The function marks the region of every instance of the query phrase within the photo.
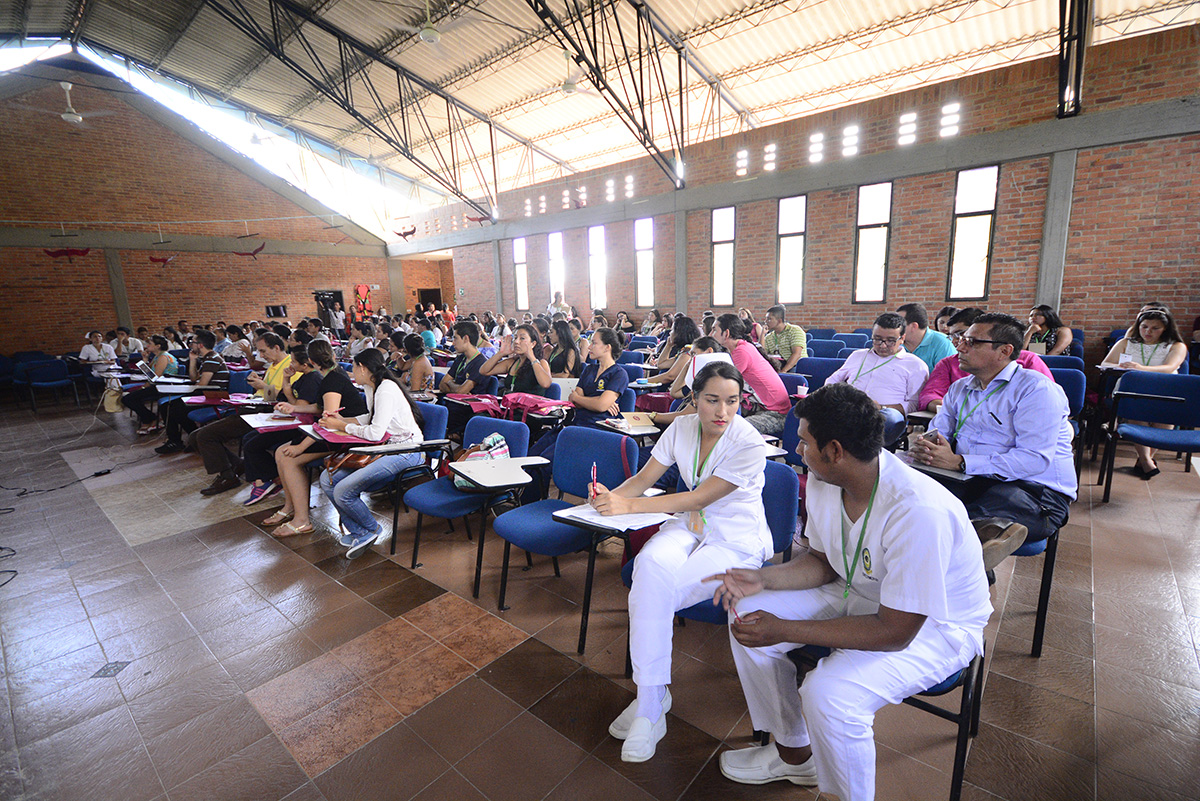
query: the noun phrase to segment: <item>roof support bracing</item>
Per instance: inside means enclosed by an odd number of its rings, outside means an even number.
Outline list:
[[[491,217],[496,203],[495,168],[494,146],[479,153],[467,133],[478,122],[507,134],[487,117],[376,52],[373,48],[339,29],[290,0],[270,0],[251,9],[241,0],[207,0],[209,7],[337,105],[369,131],[474,210]],[[387,71],[395,83],[402,105],[395,113],[381,115],[385,105],[371,71],[357,67],[363,58]],[[423,105],[410,100],[420,90],[441,99],[449,126],[444,145],[433,137],[435,120],[428,118]],[[477,185],[484,188],[486,198],[472,198],[464,192],[463,170],[469,171]],[[416,153],[410,144],[419,136],[427,140],[432,163]],[[321,37],[324,52],[335,49],[336,55],[327,65],[312,42]],[[335,47],[328,47],[330,38]]]
[[[17,16],[17,26],[19,37],[23,40],[28,37],[28,25],[30,5],[33,0],[22,0]]]
[[[677,188],[684,186],[681,170],[687,130],[683,47],[675,38],[665,39],[652,23],[649,8],[640,0],[629,0],[616,4],[590,0],[585,8],[578,0],[571,1],[569,17],[562,19],[551,9],[547,0],[525,0],[532,10],[597,89],[606,102]],[[668,67],[656,42],[662,40],[675,55],[675,91],[667,82]],[[633,22],[628,21],[622,9],[633,12]],[[607,71],[615,74],[612,82],[606,75]],[[656,134],[655,125],[666,130]]]
[[[70,40],[73,44],[77,44],[83,36],[84,29],[96,5],[98,5],[98,0],[79,0],[77,5],[71,17],[71,23],[69,31],[69,36]]]
[[[268,49],[263,52],[239,70],[236,76],[220,89],[220,94],[225,99],[229,99],[237,90],[241,88],[261,70],[263,66],[271,61],[272,55]],[[338,0],[323,0],[310,8],[310,13],[314,15],[322,13],[328,10],[338,2]],[[297,31],[293,30],[284,34],[285,43],[291,40]]]
[[[1057,116],[1061,119],[1078,115],[1081,110],[1081,97],[1086,49],[1090,40],[1093,21],[1092,0],[1059,0],[1059,38]]]
[[[205,4],[205,0],[192,0],[192,6],[188,8],[180,22],[173,31],[169,42],[162,47],[149,62],[149,66],[155,70],[159,69],[162,64],[170,55],[186,34],[191,25]]]

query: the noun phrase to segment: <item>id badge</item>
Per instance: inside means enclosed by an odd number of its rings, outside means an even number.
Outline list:
[[[700,512],[696,511],[689,512],[688,526],[691,531],[698,536],[703,535],[704,525]]]

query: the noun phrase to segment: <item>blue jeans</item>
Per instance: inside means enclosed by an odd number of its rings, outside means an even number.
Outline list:
[[[319,484],[338,510],[341,521],[352,536],[359,537],[369,534],[379,534],[381,528],[362,499],[362,493],[379,491],[389,486],[397,474],[409,468],[421,465],[425,455],[418,453],[403,453],[385,456],[359,470],[339,470],[331,476],[327,469],[321,472]]]

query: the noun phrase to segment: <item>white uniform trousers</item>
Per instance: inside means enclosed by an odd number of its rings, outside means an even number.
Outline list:
[[[785,655],[798,646],[789,642],[761,648],[746,648],[731,637],[732,651],[755,730],[771,732],[781,746],[800,747],[811,744],[821,791],[835,794],[844,801],[869,801],[875,797],[876,750],[873,735],[874,712],[885,705],[899,703],[905,698],[930,687],[967,665],[976,653],[974,638],[967,631],[948,626],[939,626],[927,621],[906,649],[896,652],[836,649],[806,675],[798,693],[796,667]],[[761,608],[783,619],[801,620],[829,619],[843,615],[842,586],[831,584],[805,591],[767,591],[743,599],[736,607],[741,616]],[[852,592],[847,615],[874,614],[878,606]]]
[[[634,682],[640,686],[670,685],[674,613],[706,599],[711,602],[717,582],[702,583],[702,579],[734,567],[759,568],[763,559],[732,548],[723,543],[705,542],[679,521],[667,523],[649,539],[636,556],[628,602],[630,626],[630,649]]]

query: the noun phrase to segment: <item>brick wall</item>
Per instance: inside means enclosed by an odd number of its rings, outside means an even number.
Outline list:
[[[27,220],[30,227],[53,228],[49,221],[67,221],[106,231],[145,231],[147,244],[158,239],[158,228],[145,221],[184,222],[163,227],[163,235],[183,234],[231,237],[248,233],[243,223],[204,223],[187,221],[289,218],[250,223],[246,251],[267,240],[338,242],[345,234],[309,212],[130,107],[116,94],[76,85],[71,98],[80,111],[113,111],[112,115],[88,119],[88,129],[75,129],[49,115],[7,106],[0,118],[0,170],[6,184],[0,196],[0,220]],[[315,289],[341,290],[349,305],[355,283],[380,284],[379,298],[389,296],[385,259],[259,255],[256,261],[227,253],[179,252],[167,267],[150,262],[149,256],[176,255],[167,247],[120,252],[134,324],[157,329],[180,318],[202,322],[260,320],[267,304],[286,304],[293,318],[317,313],[310,292]],[[9,301],[9,324],[0,329],[0,352],[37,348],[57,353],[80,349],[83,331],[89,328],[109,329],[118,324],[102,249],[69,263],[49,258],[38,248],[0,248],[0,290]],[[53,109],[63,105],[63,92],[54,85],[14,98],[22,104]],[[86,221],[123,221],[123,225],[87,226]],[[70,247],[73,240],[64,238],[60,247]]]
[[[401,260],[406,295],[405,300],[405,308],[395,310],[405,312],[412,311],[419,299],[418,289],[440,289],[443,303],[449,303],[453,307],[455,291],[453,260],[409,258]]]

